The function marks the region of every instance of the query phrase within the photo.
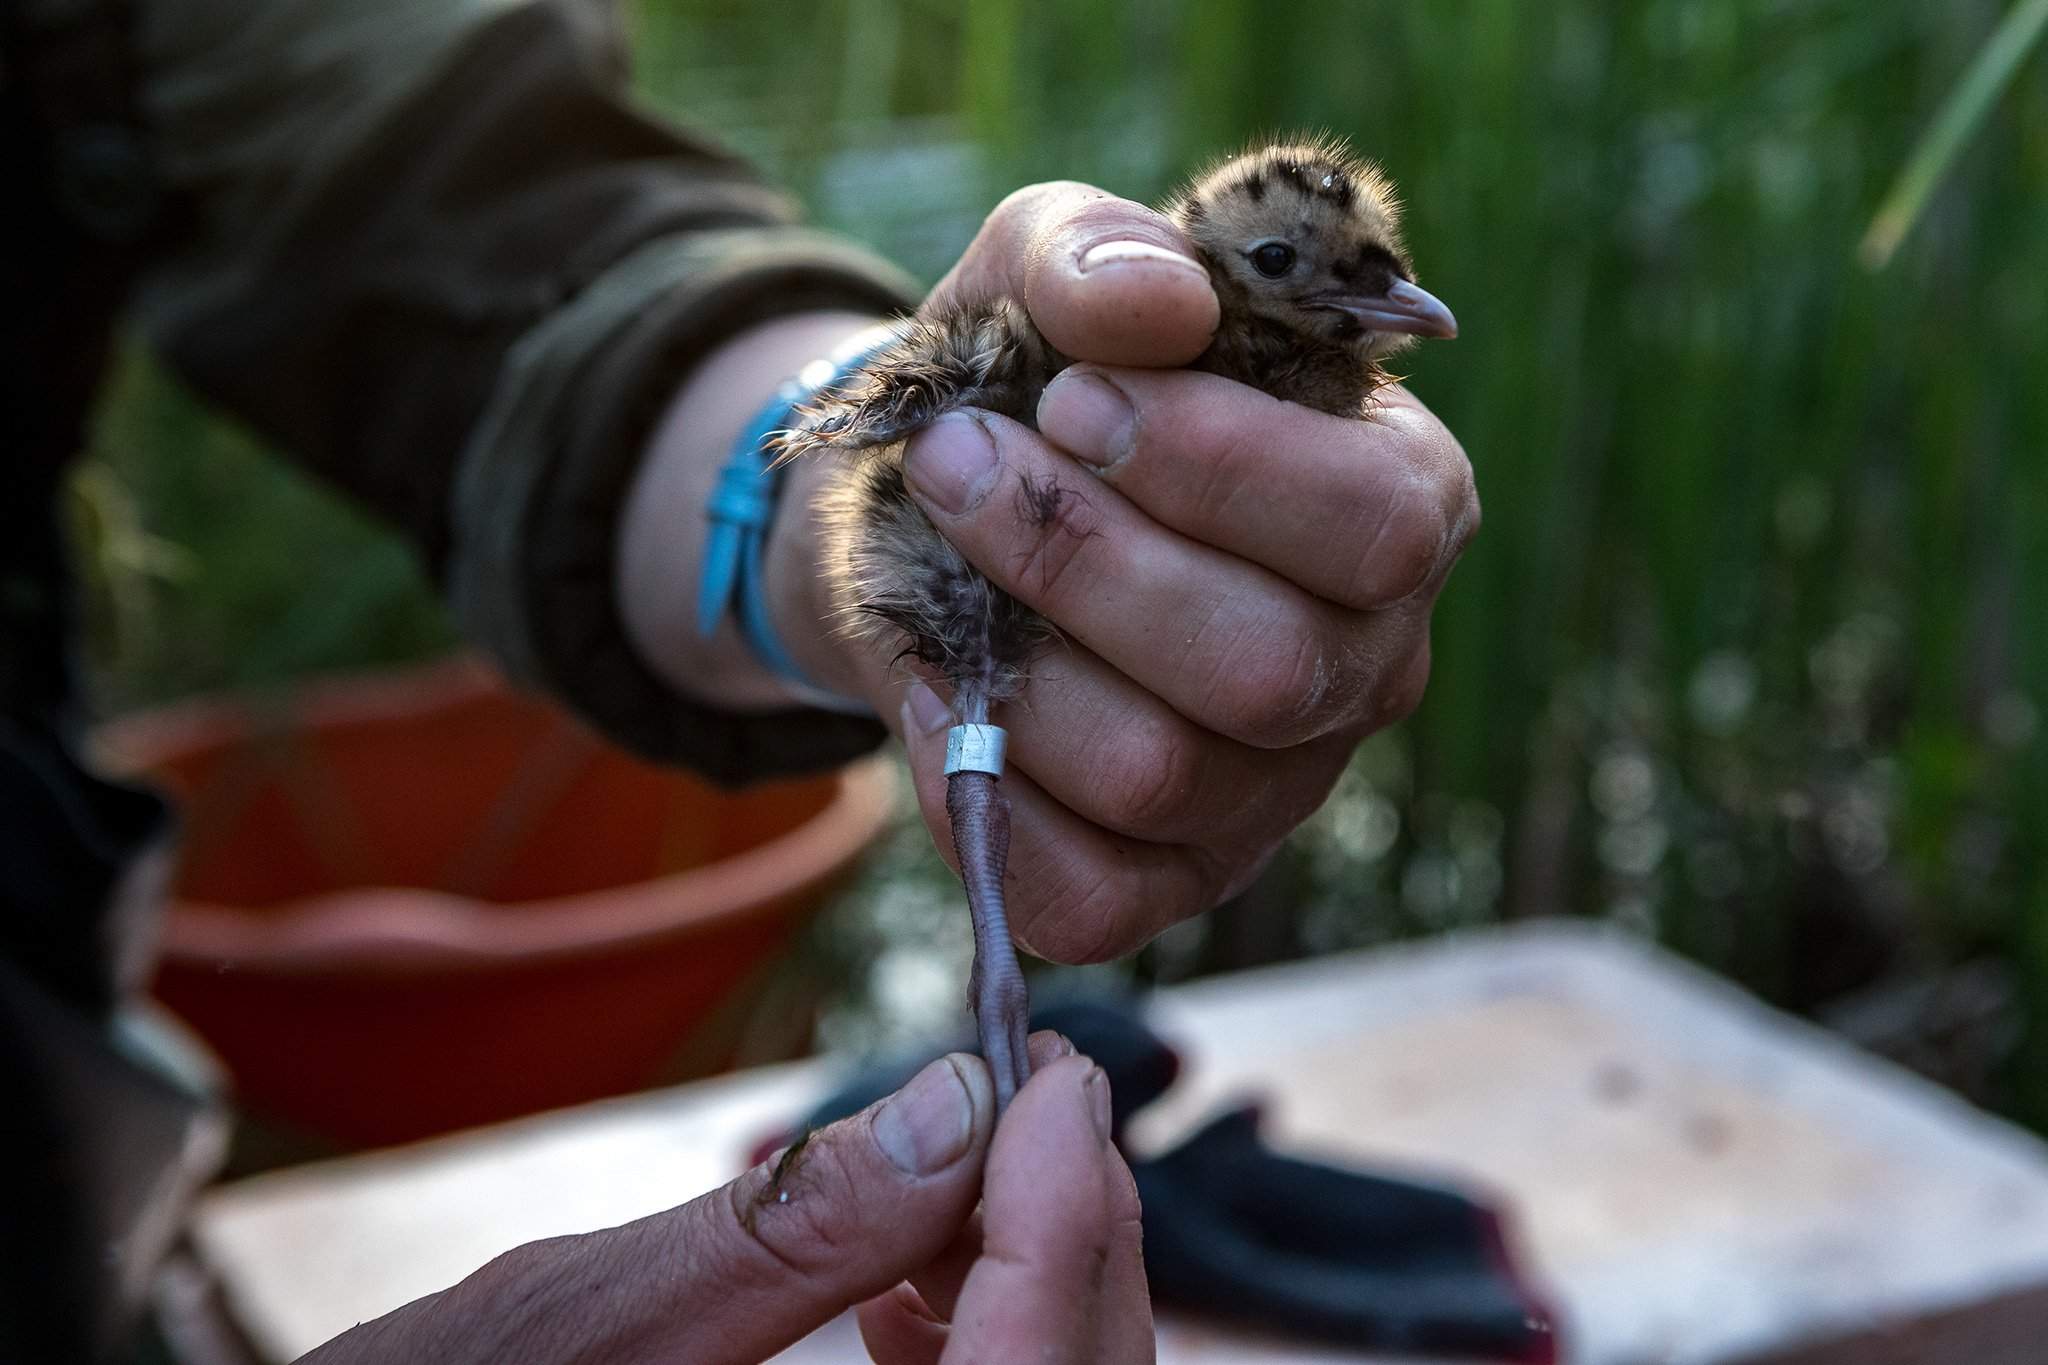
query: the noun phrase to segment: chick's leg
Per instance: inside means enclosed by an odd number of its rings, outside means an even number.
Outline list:
[[[1029,1008],[1026,987],[1007,924],[1003,887],[1009,840],[1009,803],[996,789],[997,778],[987,773],[963,770],[948,777],[947,805],[956,851],[972,917],[975,948],[970,994],[983,1053],[993,1075],[998,1114],[1029,1078],[1027,1046]]]

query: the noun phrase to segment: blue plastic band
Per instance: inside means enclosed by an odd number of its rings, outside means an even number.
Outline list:
[[[773,466],[772,438],[790,425],[798,406],[820,390],[841,381],[896,338],[893,332],[877,340],[872,332],[862,332],[826,361],[814,362],[782,385],[738,438],[707,503],[706,514],[711,523],[700,577],[696,624],[699,636],[711,637],[730,609],[745,640],[763,666],[802,691],[806,701],[821,708],[863,715],[872,714],[869,706],[820,687],[808,678],[775,633],[766,599],[763,560],[781,483],[781,469]]]

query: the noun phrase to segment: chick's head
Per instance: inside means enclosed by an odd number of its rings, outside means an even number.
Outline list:
[[[1380,170],[1331,140],[1270,145],[1225,159],[1202,174],[1168,205],[1167,213],[1190,240],[1208,267],[1230,326],[1233,312],[1313,338],[1344,343],[1372,359],[1388,355],[1424,336],[1455,337],[1456,323],[1447,306],[1414,283],[1414,267],[1400,235],[1400,206],[1392,184]]]

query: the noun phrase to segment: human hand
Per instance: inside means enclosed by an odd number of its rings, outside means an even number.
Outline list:
[[[1405,389],[1384,390],[1371,420],[1334,419],[1212,375],[1173,370],[1205,350],[1220,315],[1208,277],[1163,215],[1080,184],[1056,183],[1022,189],[999,205],[926,308],[1000,294],[1020,299],[1050,342],[1081,363],[1053,380],[1038,407],[1039,434],[1001,417],[953,413],[911,441],[907,471],[931,519],[985,574],[1060,626],[1068,642],[1039,661],[1020,705],[1006,707],[1012,823],[1008,917],[1019,942],[1047,958],[1075,962],[1113,958],[1244,887],[1285,835],[1322,804],[1359,740],[1414,708],[1429,672],[1428,618],[1448,573],[1480,522],[1470,466],[1454,437]],[[727,448],[779,381],[873,319],[808,313],[756,328],[699,366],[665,416],[621,521],[621,616],[646,661],[681,690],[736,711],[793,705],[801,699],[760,665],[729,625],[707,645],[690,624],[706,501]],[[922,812],[944,857],[952,858],[939,754],[951,716],[927,687],[906,681],[889,648],[846,641],[818,565],[817,497],[839,463],[813,458],[791,465],[767,553],[771,608],[779,635],[811,678],[868,703],[906,739]],[[1019,493],[1025,477],[1072,492],[1045,525],[1026,515]],[[974,457],[995,462],[986,481],[968,471]]]
[[[931,1362],[1026,1360],[1137,1365],[1154,1360],[1153,1324],[1142,1258],[1139,1198],[1129,1170],[1110,1139],[1110,1089],[1101,1070],[1073,1060],[1071,1044],[1043,1032],[1030,1040],[1034,1074],[1005,1111],[986,1161],[982,1207],[922,1270],[859,1308],[861,1334],[877,1365],[927,1365]],[[1077,1085],[1086,1104],[1077,1108],[1070,1096]]]
[[[1053,380],[1036,411],[1040,432],[991,414],[951,414],[911,440],[905,468],[912,490],[936,525],[984,574],[1058,625],[1067,641],[1036,664],[1022,704],[1009,708],[1010,924],[1024,946],[1060,961],[1115,957],[1244,887],[1286,834],[1323,802],[1359,739],[1413,709],[1429,671],[1428,622],[1438,591],[1480,519],[1469,463],[1452,435],[1404,389],[1388,390],[1370,421],[1333,418],[1212,375],[1159,368],[1192,361],[1208,344],[1219,314],[1208,276],[1161,214],[1082,185],[1035,185],[1006,199],[925,305],[928,311],[1003,293],[1021,301],[1055,348],[1083,362]],[[950,857],[940,753],[952,716],[928,688],[916,684],[899,704],[886,651],[867,651],[832,674],[838,687],[869,697],[905,736],[923,815]],[[1032,515],[1026,483],[1066,490],[1050,521]]]
[[[1031,1040],[1036,1072],[996,1126],[992,1083],[981,1059],[958,1054],[934,1062],[894,1096],[816,1133],[779,1168],[775,1158],[688,1204],[619,1227],[528,1244],[498,1258],[449,1289],[358,1327],[303,1358],[302,1365],[431,1360],[456,1365],[538,1365],[600,1359],[617,1364],[752,1365],[857,1303],[869,1349],[881,1365],[964,1360],[1038,1360],[1140,1365],[1153,1359],[1150,1312],[1139,1247],[1137,1196],[1128,1170],[1108,1138],[1108,1081],[1055,1034]],[[985,1249],[974,1205],[985,1198],[990,1229]]]

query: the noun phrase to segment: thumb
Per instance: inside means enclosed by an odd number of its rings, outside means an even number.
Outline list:
[[[883,1292],[932,1260],[964,1226],[979,1197],[983,1164],[996,1117],[992,1082],[981,1059],[957,1053],[931,1063],[901,1090],[687,1204],[616,1228],[529,1244],[497,1258],[455,1287],[353,1330],[310,1358],[322,1364],[412,1358],[404,1352],[436,1342],[436,1360],[527,1365],[574,1360],[751,1365],[773,1355],[856,1303]]]
[[[958,1053],[930,1063],[899,1092],[824,1130],[724,1187],[652,1220],[652,1238],[681,1263],[680,1280],[656,1305],[665,1327],[659,1358],[751,1363],[772,1355],[849,1307],[885,1290],[931,1260],[964,1224],[979,1198],[983,1162],[995,1120],[994,1090],[984,1062]]]
[[[1184,235],[1160,212],[1080,183],[1062,181],[1029,186],[1012,193],[993,210],[963,257],[933,291],[926,310],[1005,295],[1021,302],[1047,340],[1071,359],[1130,366],[1178,366],[1190,362],[1205,349],[1218,324],[1219,306],[1206,269],[1195,259]]]

